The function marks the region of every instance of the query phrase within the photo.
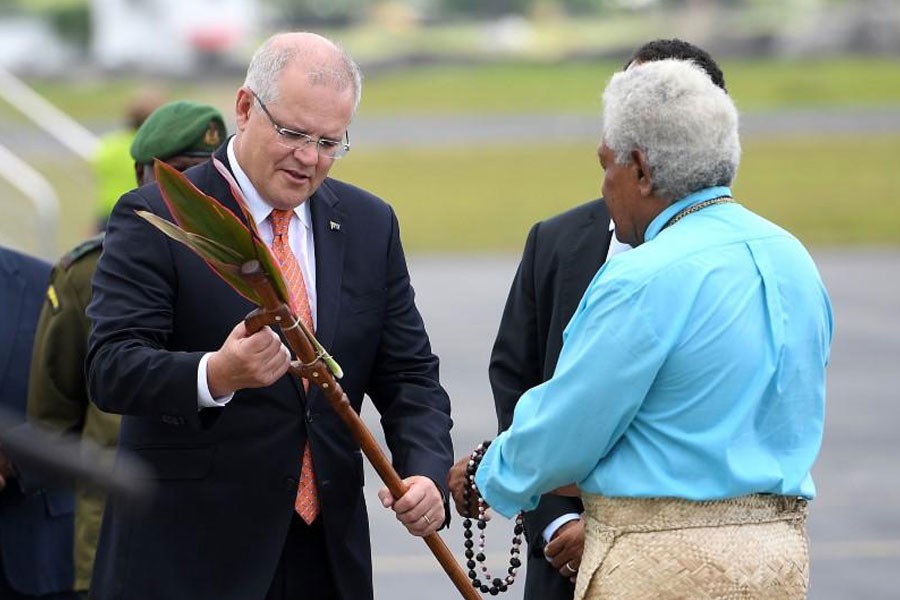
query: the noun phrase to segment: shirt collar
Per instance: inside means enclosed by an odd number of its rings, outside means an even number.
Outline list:
[[[665,224],[680,211],[693,205],[704,201],[723,196],[732,196],[730,188],[726,186],[716,186],[703,189],[693,193],[671,204],[667,207],[653,219],[645,231],[644,240],[646,242],[653,240],[662,230]]]
[[[245,198],[247,207],[257,226],[267,219],[273,208],[263,199],[239,164],[234,150],[235,136],[229,140],[227,147],[227,156],[235,178]],[[311,218],[308,200],[293,209],[295,214],[306,229],[311,231]]]

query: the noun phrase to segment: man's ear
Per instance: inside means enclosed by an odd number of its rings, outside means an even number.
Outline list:
[[[636,174],[639,188],[643,196],[648,196],[652,194],[653,189],[652,170],[648,162],[647,157],[643,150],[636,149],[631,151],[631,158],[637,170]]]
[[[248,88],[242,87],[238,89],[235,105],[236,126],[239,131],[243,129],[250,117],[250,111],[252,107],[254,99]]]

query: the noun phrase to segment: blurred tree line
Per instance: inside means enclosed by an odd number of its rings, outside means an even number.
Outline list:
[[[379,7],[394,6],[414,12],[426,21],[438,21],[448,19],[490,18],[512,15],[530,16],[550,13],[576,16],[580,15],[652,9],[702,8],[715,6],[724,8],[785,7],[792,5],[803,5],[811,7],[833,4],[847,4],[853,0],[307,0],[300,2],[296,0],[259,0],[267,5],[291,24],[300,26],[315,23],[338,25],[361,21]]]
[[[90,17],[89,0],[0,0],[0,17],[25,14],[32,14],[45,18],[61,38],[77,47],[84,47],[89,43],[90,33]]]
[[[450,19],[479,19],[515,15],[529,16],[553,14],[574,16],[655,9],[684,9],[781,7],[785,9],[802,5],[810,8],[849,3],[853,0],[250,0],[257,2],[270,23],[277,24],[278,29],[307,27],[321,25],[341,26],[366,21],[374,11],[393,8],[414,14],[419,21],[434,22]],[[46,18],[61,37],[77,46],[84,46],[89,42],[91,22],[91,0],[0,0],[0,17],[12,14],[32,14]],[[152,5],[156,0],[123,0],[132,5],[142,4]]]

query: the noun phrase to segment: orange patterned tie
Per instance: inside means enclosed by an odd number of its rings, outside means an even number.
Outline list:
[[[285,210],[273,210],[269,217],[272,225],[274,237],[272,245],[273,252],[280,265],[287,287],[291,295],[291,307],[294,313],[311,332],[314,328],[306,285],[301,268],[289,245],[288,230],[294,212]],[[307,439],[303,454],[300,477],[294,505],[295,510],[307,524],[311,524],[318,515],[319,505],[309,442]],[[309,383],[305,378],[303,382],[304,388],[308,392]]]

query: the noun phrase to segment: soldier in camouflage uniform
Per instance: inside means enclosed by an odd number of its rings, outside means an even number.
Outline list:
[[[28,400],[29,419],[58,431],[73,433],[92,443],[114,448],[118,439],[119,416],[105,413],[89,402],[84,375],[84,363],[90,326],[85,310],[91,299],[91,279],[102,250],[104,233],[83,242],[63,257],[54,267],[36,332],[31,367]],[[131,148],[138,186],[154,181],[152,159],[158,158],[181,170],[208,160],[213,151],[225,140],[226,132],[222,115],[213,107],[186,101],[179,101],[160,106],[139,128]],[[75,540],[74,556],[76,573],[75,590],[85,593],[89,587],[104,504],[102,493],[79,487],[76,491]]]

